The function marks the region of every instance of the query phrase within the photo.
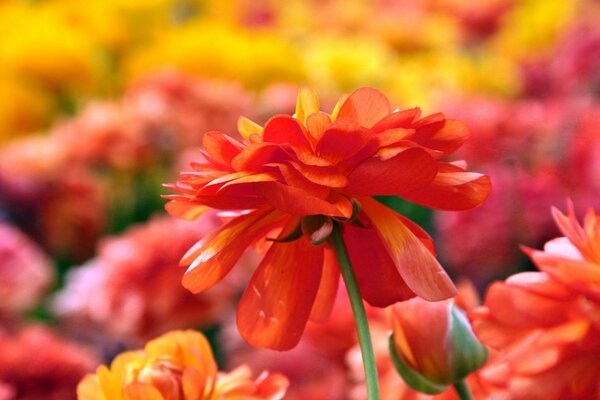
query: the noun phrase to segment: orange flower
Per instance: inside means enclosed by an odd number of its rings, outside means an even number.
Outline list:
[[[308,319],[320,321],[328,317],[339,281],[339,271],[333,252],[325,242],[335,223],[344,221],[342,232],[363,298],[374,306],[383,307],[418,295],[428,300],[440,300],[453,296],[457,289],[435,258],[433,242],[427,233],[417,225],[373,199],[374,195],[395,195],[426,206],[448,210],[462,210],[478,206],[490,191],[488,176],[467,172],[460,166],[438,160],[459,148],[469,134],[464,124],[436,114],[421,119],[419,109],[393,111],[387,98],[375,89],[361,88],[339,102],[331,115],[319,111],[318,99],[312,92],[304,90],[299,93],[295,116],[279,115],[270,119],[263,128],[243,117],[239,122],[239,131],[246,141],[242,144],[219,132],[205,134],[203,160],[192,164],[193,171],[182,174],[179,182],[167,186],[180,194],[168,196],[167,210],[174,216],[194,219],[208,207],[237,212],[236,217],[193,247],[181,261],[189,267],[183,279],[184,286],[194,292],[200,292],[216,284],[229,272],[246,247],[264,237],[275,237],[243,296],[238,309],[238,326],[245,339],[255,346],[282,350],[294,347],[301,336]]]
[[[390,343],[392,357],[399,372],[409,386],[423,392],[434,394],[443,392],[451,385],[461,380],[474,371],[480,368],[487,360],[487,350],[476,338],[464,313],[454,305],[454,301],[426,302],[418,297],[395,305],[389,308],[389,316],[393,331],[393,338]]]
[[[283,375],[263,373],[255,382],[250,378],[251,372],[247,367],[243,366],[228,374],[218,372],[215,360],[207,340],[200,332],[189,331],[173,331],[147,343],[144,350],[125,352],[116,357],[109,368],[103,364],[98,368],[96,374],[88,374],[80,383],[77,389],[78,400],[215,400],[219,399],[276,400],[283,398],[287,387],[287,380]]]
[[[506,398],[535,400],[570,399],[596,399],[600,391],[600,218],[591,209],[586,215],[583,228],[576,219],[570,203],[568,217],[553,209],[554,217],[564,236],[547,242],[543,251],[527,249],[528,253],[541,272],[525,272],[511,276],[504,282],[496,283],[490,287],[483,307],[474,311],[472,315],[475,330],[481,340],[504,353],[505,357],[486,372],[487,379],[507,393]]]

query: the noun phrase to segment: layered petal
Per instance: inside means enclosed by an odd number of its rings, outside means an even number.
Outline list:
[[[371,305],[377,307],[386,307],[396,302],[411,298],[416,295],[406,284],[399,273],[394,261],[390,256],[378,233],[377,229],[373,227],[365,228],[349,224],[344,226],[343,237],[357,281],[359,285],[362,297]]]
[[[302,237],[290,243],[273,243],[254,274],[240,301],[237,316],[238,329],[247,342],[254,346],[279,350],[286,350],[294,347],[300,339],[312,309],[322,275],[324,251],[322,247],[313,246],[306,238]]]
[[[424,206],[442,210],[455,211],[466,210],[479,206],[487,197],[491,190],[491,183],[488,176],[476,173],[468,172],[452,164],[444,163],[438,163],[439,170],[437,174],[430,184],[404,193],[403,192],[402,197],[408,200]]]
[[[182,281],[184,287],[195,293],[208,289],[217,283],[227,275],[249,245],[275,226],[283,218],[283,213],[269,209],[261,209],[234,219],[216,231],[204,238],[191,248],[182,259],[182,265],[189,265]]]
[[[452,297],[457,293],[456,288],[449,277],[434,256],[420,240],[406,226],[394,211],[370,198],[360,198],[362,209],[369,217],[377,231],[389,255],[394,262],[399,274],[410,289],[419,296],[431,301],[442,300]]]

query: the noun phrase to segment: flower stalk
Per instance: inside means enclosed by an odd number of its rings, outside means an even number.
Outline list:
[[[454,387],[460,399],[461,400],[473,400],[470,390],[465,380],[463,379],[464,380],[457,381],[454,385]]]
[[[380,400],[378,377],[371,337],[366,314],[359,289],[342,236],[340,225],[336,222],[330,237],[331,243],[334,249],[351,304],[355,321],[365,374],[367,393],[368,400]]]

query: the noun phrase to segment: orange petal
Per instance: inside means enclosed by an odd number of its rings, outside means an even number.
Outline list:
[[[310,149],[310,145],[302,126],[297,120],[290,116],[286,115],[280,115],[274,117],[267,121],[264,128],[263,135],[263,142],[268,142],[280,144],[286,144],[303,149]]]
[[[454,165],[446,163],[437,163],[440,169],[437,175],[429,185],[412,190],[401,195],[403,198],[424,206],[442,210],[457,211],[470,209],[481,205],[491,191],[491,183],[488,176],[476,173],[468,172]]]
[[[388,160],[383,160],[373,157],[367,159],[360,163],[348,176],[349,185],[343,190],[348,193],[363,195],[400,195],[404,197],[404,193],[413,189],[427,186],[435,178],[437,171],[437,165],[433,158],[426,152],[417,148],[411,148]]]
[[[390,257],[387,250],[379,237],[377,230],[373,228],[365,228],[357,227],[351,224],[345,224],[343,230],[343,237],[360,290],[362,297],[371,305],[377,307],[386,307],[398,301],[406,300],[415,296],[399,274],[394,262]]]
[[[374,125],[372,128],[375,132],[382,132],[386,130],[400,128],[412,128],[416,120],[421,114],[421,110],[418,108],[409,109],[400,111],[395,111],[386,116]]]
[[[462,146],[467,139],[470,133],[468,128],[462,121],[452,120],[445,120],[442,122],[437,122],[433,124],[423,126],[417,128],[415,133],[410,139],[425,147],[440,151],[444,155],[452,153]]]
[[[431,301],[443,300],[454,296],[457,292],[456,288],[447,274],[433,255],[426,247],[397,216],[395,212],[371,198],[360,198],[362,209],[368,216],[377,230],[388,253],[394,262],[399,273],[409,288],[419,296]]]
[[[343,213],[338,206],[327,201],[313,196],[301,189],[276,182],[267,182],[260,185],[259,190],[260,195],[272,206],[289,214],[302,216],[307,215],[316,215],[321,214],[336,217],[344,217]]]
[[[261,209],[236,218],[232,220],[218,230],[205,237],[190,249],[182,259],[182,265],[190,265],[182,280],[183,286],[195,293],[208,289],[221,280],[232,268],[249,245],[276,225],[284,214],[271,209]]]
[[[370,128],[391,112],[391,106],[386,96],[378,90],[373,88],[364,87],[356,90],[350,94],[346,100],[341,106],[337,115],[337,120],[347,119],[364,127]]]
[[[212,160],[222,165],[229,166],[231,165],[231,161],[240,153],[244,146],[230,137],[220,132],[214,131],[212,132],[208,132],[203,135],[203,145]]]
[[[306,125],[309,132],[313,141],[313,143],[317,143],[320,139],[328,126],[332,123],[330,116],[328,114],[321,112],[316,112],[308,116],[306,120]]]
[[[298,94],[295,113],[295,118],[302,123],[306,123],[309,116],[320,111],[319,99],[315,92],[310,89],[306,88],[301,88]]]
[[[124,400],[165,400],[159,390],[148,384],[138,382],[134,382],[124,387]]]
[[[333,308],[337,293],[340,279],[340,272],[335,253],[330,248],[324,248],[324,259],[322,275],[317,295],[310,314],[310,320],[316,322],[323,322],[327,320]]]
[[[284,398],[290,381],[284,375],[275,373],[269,373],[263,372],[257,380],[258,387],[257,387],[255,395],[257,399],[270,400],[280,400]]]
[[[171,216],[189,221],[193,221],[199,218],[202,214],[210,209],[210,207],[192,202],[186,199],[181,201],[177,200],[173,200],[165,204],[165,209]]]
[[[325,130],[316,146],[316,151],[318,155],[334,164],[337,164],[349,158],[360,151],[373,137],[373,133],[369,130],[348,121],[337,121]]]
[[[322,273],[323,259],[323,247],[311,245],[308,239],[302,238],[289,243],[273,243],[253,276],[240,301],[237,314],[237,322],[240,333],[250,344],[256,347],[284,350],[293,348],[299,341],[309,317],[317,292]]]
[[[107,400],[103,392],[102,387],[99,380],[97,376],[92,374],[87,374],[80,382],[77,387],[77,396],[78,400]]]
[[[274,163],[280,163],[289,159],[289,157],[280,145],[271,143],[255,143],[246,148],[231,161],[232,168],[237,171],[252,171],[261,172],[264,170],[265,164]]]

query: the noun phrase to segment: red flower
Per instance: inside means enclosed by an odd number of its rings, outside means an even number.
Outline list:
[[[338,267],[329,245],[315,245],[325,241],[336,220],[344,223],[342,232],[363,298],[370,304],[381,307],[419,295],[428,300],[440,300],[453,296],[457,290],[436,259],[432,239],[420,227],[373,199],[374,195],[396,195],[425,206],[449,210],[465,210],[479,205],[490,191],[488,176],[467,172],[459,166],[438,160],[460,147],[469,132],[461,122],[447,119],[440,113],[420,119],[420,110],[393,111],[387,98],[375,89],[361,88],[339,103],[331,115],[319,111],[318,100],[312,92],[301,90],[295,116],[279,115],[270,119],[263,128],[245,119],[240,120],[239,131],[246,140],[243,144],[219,132],[205,133],[203,159],[192,165],[193,171],[182,174],[179,182],[167,186],[180,193],[168,196],[167,210],[174,216],[194,219],[208,207],[239,212],[236,217],[198,243],[184,256],[182,263],[189,266],[183,280],[184,286],[194,292],[200,292],[216,284],[230,271],[245,248],[264,237],[276,237],[251,280],[238,307],[238,326],[245,339],[255,346],[284,350],[295,347],[308,320],[324,320],[331,308],[339,279]]]
[[[541,272],[525,272],[511,276],[506,281],[496,283],[490,287],[483,307],[472,312],[474,330],[482,341],[501,351],[505,356],[485,371],[486,378],[507,394],[502,398],[535,400],[570,399],[597,399],[600,392],[600,219],[593,211],[589,211],[585,218],[584,226],[579,226],[571,204],[568,217],[554,209],[554,218],[565,236],[546,243],[544,251],[526,250]]]

